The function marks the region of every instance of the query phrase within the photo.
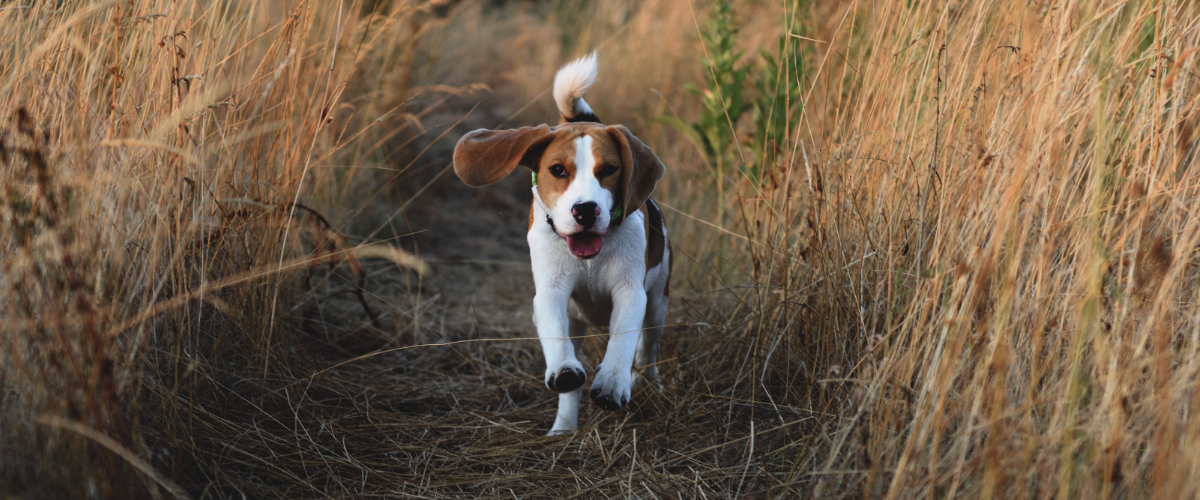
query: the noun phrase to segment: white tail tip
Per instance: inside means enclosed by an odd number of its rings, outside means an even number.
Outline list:
[[[582,57],[566,65],[557,72],[554,83],[553,93],[557,106],[565,119],[569,121],[581,115],[595,115],[591,109],[582,97],[594,83],[598,72],[597,55],[594,50],[590,55]]]

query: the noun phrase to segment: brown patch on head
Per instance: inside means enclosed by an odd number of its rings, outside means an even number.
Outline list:
[[[546,147],[537,167],[538,193],[545,205],[552,208],[556,206],[557,200],[575,178],[576,171],[575,158],[576,154],[574,140],[586,132],[571,124],[566,124],[555,127],[555,137]],[[565,177],[556,177],[553,172],[560,165],[566,173]]]
[[[610,126],[588,122],[575,122],[560,125],[552,129],[545,125],[500,131],[476,130],[464,136],[457,145],[454,154],[455,173],[470,186],[481,186],[495,182],[506,176],[518,165],[524,165],[537,173],[537,193],[547,207],[554,207],[562,193],[567,190],[577,173],[575,140],[584,135],[592,137],[593,173],[603,188],[613,193],[614,211],[620,208],[621,218],[641,208],[665,172],[665,167],[649,148],[622,125]]]
[[[615,207],[623,206],[625,188],[624,181],[626,168],[624,164],[621,145],[615,141],[613,137],[607,133],[607,127],[597,127],[588,133],[592,136],[592,153],[595,160],[593,173],[598,180],[601,186],[612,193]],[[629,214],[628,209],[622,214]]]
[[[623,166],[621,147],[606,131],[608,127],[595,123],[579,122],[562,124],[554,129],[555,136],[544,149],[538,168],[538,193],[547,207],[554,207],[558,199],[575,178],[578,172],[576,162],[577,155],[576,140],[585,135],[592,137],[593,174],[599,181],[602,187],[611,191],[615,202],[620,203],[624,190],[621,173]],[[551,170],[560,165],[566,173],[565,177],[556,177]]]
[[[584,135],[592,137],[593,174],[604,188],[613,193],[614,209],[620,208],[623,217],[640,209],[650,195],[665,172],[665,167],[649,148],[622,125],[606,126],[595,123],[578,122],[562,124],[554,129],[555,137],[545,148],[538,169],[538,192],[547,207],[553,207],[559,196],[567,189],[577,173],[575,140]],[[564,177],[558,178],[552,175],[551,169],[560,164],[568,174]]]

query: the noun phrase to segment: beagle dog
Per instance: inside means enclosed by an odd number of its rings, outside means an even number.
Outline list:
[[[553,94],[563,122],[553,128],[546,125],[507,130],[475,130],[460,138],[452,159],[457,176],[470,186],[483,186],[500,180],[520,165],[532,170],[533,185],[527,232],[535,289],[533,320],[546,358],[545,387],[559,393],[558,411],[550,436],[576,430],[580,401],[587,374],[577,355],[589,325],[610,327],[607,350],[590,389],[591,400],[606,410],[618,410],[628,403],[633,390],[657,379],[657,353],[667,311],[671,258],[662,211],[650,196],[666,169],[657,156],[623,125],[603,125],[582,97],[596,79],[597,66],[595,53],[564,66],[556,75]],[[635,362],[640,371],[636,376],[631,372]]]

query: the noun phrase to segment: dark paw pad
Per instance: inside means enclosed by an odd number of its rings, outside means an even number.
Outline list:
[[[547,387],[552,390],[561,393],[569,392],[577,389],[583,385],[586,380],[586,374],[581,370],[569,367],[565,367],[560,369],[557,373],[552,374],[546,383]]]
[[[593,388],[590,392],[591,399],[599,406],[603,409],[611,411],[618,410],[628,402],[628,398],[624,398],[621,402],[616,400],[611,393],[603,395],[601,390],[597,388]]]

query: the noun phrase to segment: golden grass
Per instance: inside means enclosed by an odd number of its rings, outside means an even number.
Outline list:
[[[680,84],[704,85],[698,34],[708,5],[662,1],[585,4],[138,1],[0,6],[0,259],[0,494],[30,497],[350,497],[354,496],[651,497],[1189,497],[1198,496],[1200,301],[1194,250],[1200,240],[1195,165],[1200,7],[1188,2],[821,2],[799,6],[746,3],[738,8],[747,60],[795,23],[805,24],[811,56],[802,81],[804,112],[780,151],[743,151],[772,159],[767,182],[712,178],[694,147],[655,117],[695,118],[698,103]],[[528,268],[520,263],[527,180],[511,179],[487,190],[467,191],[443,174],[454,139],[472,127],[520,126],[555,120],[548,88],[557,65],[596,46],[602,77],[587,99],[605,121],[630,124],[670,166],[659,190],[676,248],[671,321],[662,364],[663,390],[639,394],[626,412],[586,409],[575,437],[544,438],[554,411],[528,316]],[[598,363],[603,337],[588,340],[586,359]]]
[[[1193,251],[1200,236],[1193,211],[1198,179],[1192,169],[1198,77],[1193,66],[1197,16],[1194,4],[1074,2],[1052,8],[999,3],[954,6],[930,4],[909,10],[896,3],[877,4],[846,17],[829,42],[846,48],[848,63],[824,65],[826,86],[843,92],[815,105],[828,109],[799,128],[798,137],[817,148],[826,190],[816,195],[816,219],[828,241],[809,271],[801,265],[788,268],[793,290],[821,278],[842,290],[807,296],[819,302],[841,295],[855,337],[850,344],[859,354],[847,368],[849,399],[820,470],[839,473],[822,477],[816,492],[850,487],[867,496],[1191,497],[1196,495],[1194,396],[1197,302]],[[781,225],[758,240],[780,250],[789,225]]]
[[[196,384],[197,359],[221,360],[264,378],[289,371],[297,358],[287,347],[299,266],[348,260],[357,271],[358,264],[342,238],[319,213],[297,202],[305,192],[305,203],[329,204],[354,175],[335,176],[320,167],[372,136],[366,126],[352,138],[340,134],[351,117],[341,99],[350,75],[371,65],[386,65],[386,57],[367,58],[379,40],[403,40],[415,5],[361,20],[355,4],[329,10],[323,5],[268,3],[149,2],[6,4],[0,11],[4,52],[0,102],[4,117],[0,163],[3,182],[0,278],[7,334],[4,355],[6,449],[4,482],[8,492],[126,497],[145,495],[147,487],[117,457],[72,434],[30,427],[35,418],[62,418],[149,457],[153,455],[141,432],[144,425],[175,439],[187,439],[179,433],[181,385]],[[372,117],[395,127],[400,115],[394,109]],[[402,97],[382,90],[373,94],[380,106]]]

